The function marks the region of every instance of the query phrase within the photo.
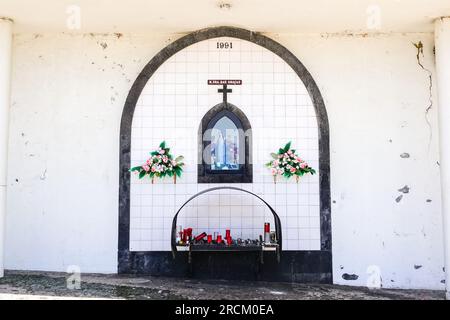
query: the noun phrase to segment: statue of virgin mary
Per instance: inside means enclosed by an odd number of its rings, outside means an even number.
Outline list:
[[[215,152],[216,158],[216,162],[218,166],[219,167],[223,166],[224,163],[225,165],[225,143],[222,132],[219,129],[218,134],[218,136],[216,144],[216,148]]]

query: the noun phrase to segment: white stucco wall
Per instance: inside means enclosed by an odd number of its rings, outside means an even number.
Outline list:
[[[423,41],[425,53],[423,63],[434,75],[433,34],[423,34],[362,36],[342,35],[268,35],[288,47],[305,65],[313,75],[323,95],[329,116],[331,147],[331,174],[334,282],[342,284],[366,285],[369,266],[376,265],[380,269],[384,287],[423,288],[443,289],[443,258],[435,98],[433,81],[433,106],[428,114],[431,130],[426,121],[425,112],[429,104],[429,74],[418,65],[413,42]],[[5,268],[12,269],[65,271],[68,265],[79,265],[83,272],[116,272],[117,256],[119,128],[121,114],[130,85],[147,62],[175,37],[160,35],[83,35],[52,34],[38,35],[18,34],[14,38],[8,188],[6,229]],[[356,281],[342,279],[344,273],[359,275]],[[407,194],[397,191],[405,186],[411,188]],[[401,158],[403,153],[408,153],[410,158]]]

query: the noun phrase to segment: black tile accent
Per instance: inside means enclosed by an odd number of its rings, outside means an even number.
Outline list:
[[[298,282],[319,282],[328,283],[332,282],[332,264],[331,253],[332,245],[331,220],[330,175],[329,126],[327,113],[323,99],[319,89],[310,73],[298,59],[285,47],[273,40],[259,33],[243,29],[231,27],[214,27],[200,30],[187,35],[173,42],[163,49],[146,65],[133,84],[127,97],[123,111],[120,129],[119,216],[118,267],[118,273],[144,273],[177,276],[187,264],[183,262],[181,255],[177,260],[172,260],[171,252],[129,252],[130,203],[130,166],[131,128],[134,111],[139,97],[147,82],[153,74],[167,59],[188,46],[201,41],[221,37],[232,37],[252,42],[261,46],[273,52],[283,59],[296,73],[303,82],[312,100],[316,113],[319,132],[319,160],[321,244],[321,251],[282,251],[282,265],[267,271],[266,277],[276,277]],[[233,265],[246,259],[236,259],[230,256],[224,261],[223,265]],[[236,268],[226,274],[220,273],[224,277],[237,276],[240,268]],[[221,272],[210,264],[206,270],[206,275]],[[206,260],[215,259],[213,255],[205,257]],[[263,265],[265,269],[270,265],[269,261]],[[201,272],[193,266],[197,275]]]
[[[282,251],[280,263],[277,262],[275,253],[267,251],[264,255],[264,263],[261,265],[259,253],[247,252],[192,252],[192,263],[188,264],[188,256],[186,252],[178,252],[174,260],[171,252],[162,251],[154,252],[129,252],[118,258],[123,262],[118,272],[128,274],[143,274],[155,276],[186,277],[201,279],[255,280],[309,283],[332,283],[332,258],[331,251]]]

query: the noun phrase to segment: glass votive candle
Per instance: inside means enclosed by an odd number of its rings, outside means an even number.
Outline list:
[[[210,244],[212,243],[212,235],[207,235],[207,243]]]

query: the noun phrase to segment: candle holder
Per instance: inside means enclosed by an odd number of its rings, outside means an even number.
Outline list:
[[[263,199],[259,196],[247,190],[234,187],[217,187],[208,189],[202,191],[193,196],[180,207],[173,218],[172,227],[171,243],[173,256],[175,259],[177,251],[187,251],[189,264],[192,259],[192,252],[198,252],[202,251],[211,252],[218,251],[231,253],[240,251],[259,252],[261,259],[261,263],[263,263],[263,252],[275,252],[279,263],[282,247],[282,241],[281,222],[279,217],[273,208]],[[266,226],[264,236],[264,242],[262,236],[258,239],[253,240],[249,239],[245,240],[239,238],[234,242],[231,236],[231,230],[225,230],[225,240],[218,231],[213,232],[213,236],[204,234],[199,241],[192,240],[192,228],[187,228],[184,233],[186,240],[183,245],[179,245],[176,240],[176,229],[178,216],[183,208],[191,201],[203,194],[220,190],[234,190],[252,195],[262,201],[268,207],[274,218],[274,231],[276,241],[272,241],[270,225]],[[204,239],[206,235],[206,244]],[[266,233],[268,236],[266,239]]]

